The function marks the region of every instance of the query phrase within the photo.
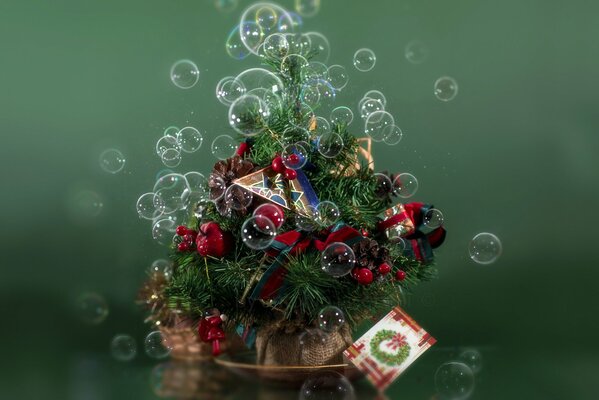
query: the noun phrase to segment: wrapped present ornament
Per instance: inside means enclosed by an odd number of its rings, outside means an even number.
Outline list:
[[[389,241],[394,242],[400,242],[403,238],[412,234],[415,230],[415,226],[413,221],[402,204],[398,204],[386,210],[383,215],[384,219],[378,223],[378,229],[384,232]]]

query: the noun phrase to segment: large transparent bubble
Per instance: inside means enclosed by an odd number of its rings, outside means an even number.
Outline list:
[[[244,136],[254,136],[264,131],[267,126],[266,121],[270,113],[268,106],[262,99],[257,96],[248,94],[241,97],[232,104],[229,110],[229,123],[231,127]]]
[[[258,55],[259,49],[266,37],[274,33],[287,33],[295,31],[296,25],[291,15],[284,9],[276,4],[264,2],[260,2],[250,6],[245,10],[240,19],[239,28],[239,34],[241,42],[249,52]]]

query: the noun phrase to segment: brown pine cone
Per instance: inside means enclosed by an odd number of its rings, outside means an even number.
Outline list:
[[[224,193],[231,184],[233,180],[247,175],[255,170],[255,165],[249,160],[244,159],[237,155],[227,159],[219,161],[215,164],[208,183],[210,190],[210,196],[212,200],[216,200],[215,204],[219,213],[224,216],[230,216],[231,212],[230,204],[224,198]],[[246,210],[240,210],[241,214],[245,214]]]
[[[381,264],[389,261],[389,253],[387,249],[379,245],[375,239],[365,238],[352,246],[356,259],[356,266],[362,268],[368,268],[372,270],[376,268]]]

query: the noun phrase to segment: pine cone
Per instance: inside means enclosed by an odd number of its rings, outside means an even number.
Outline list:
[[[356,266],[360,268],[368,268],[372,270],[376,268],[381,264],[388,261],[389,257],[389,253],[387,249],[379,245],[377,241],[369,238],[365,238],[352,246],[352,248],[356,257]]]
[[[213,171],[210,176],[208,184],[210,189],[210,196],[212,200],[215,200],[215,204],[218,212],[224,216],[231,216],[231,211],[230,202],[225,201],[224,197],[224,193],[231,184],[233,180],[245,176],[254,171],[255,165],[249,160],[244,159],[237,155],[225,160],[218,161],[214,166]],[[243,215],[248,210],[239,210]]]

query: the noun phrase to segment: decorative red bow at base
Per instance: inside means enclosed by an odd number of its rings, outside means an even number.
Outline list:
[[[200,322],[198,330],[198,333],[201,340],[208,343],[212,343],[212,353],[215,357],[221,354],[220,341],[225,341],[225,333],[222,328],[222,324],[226,317],[220,314],[203,318]]]

